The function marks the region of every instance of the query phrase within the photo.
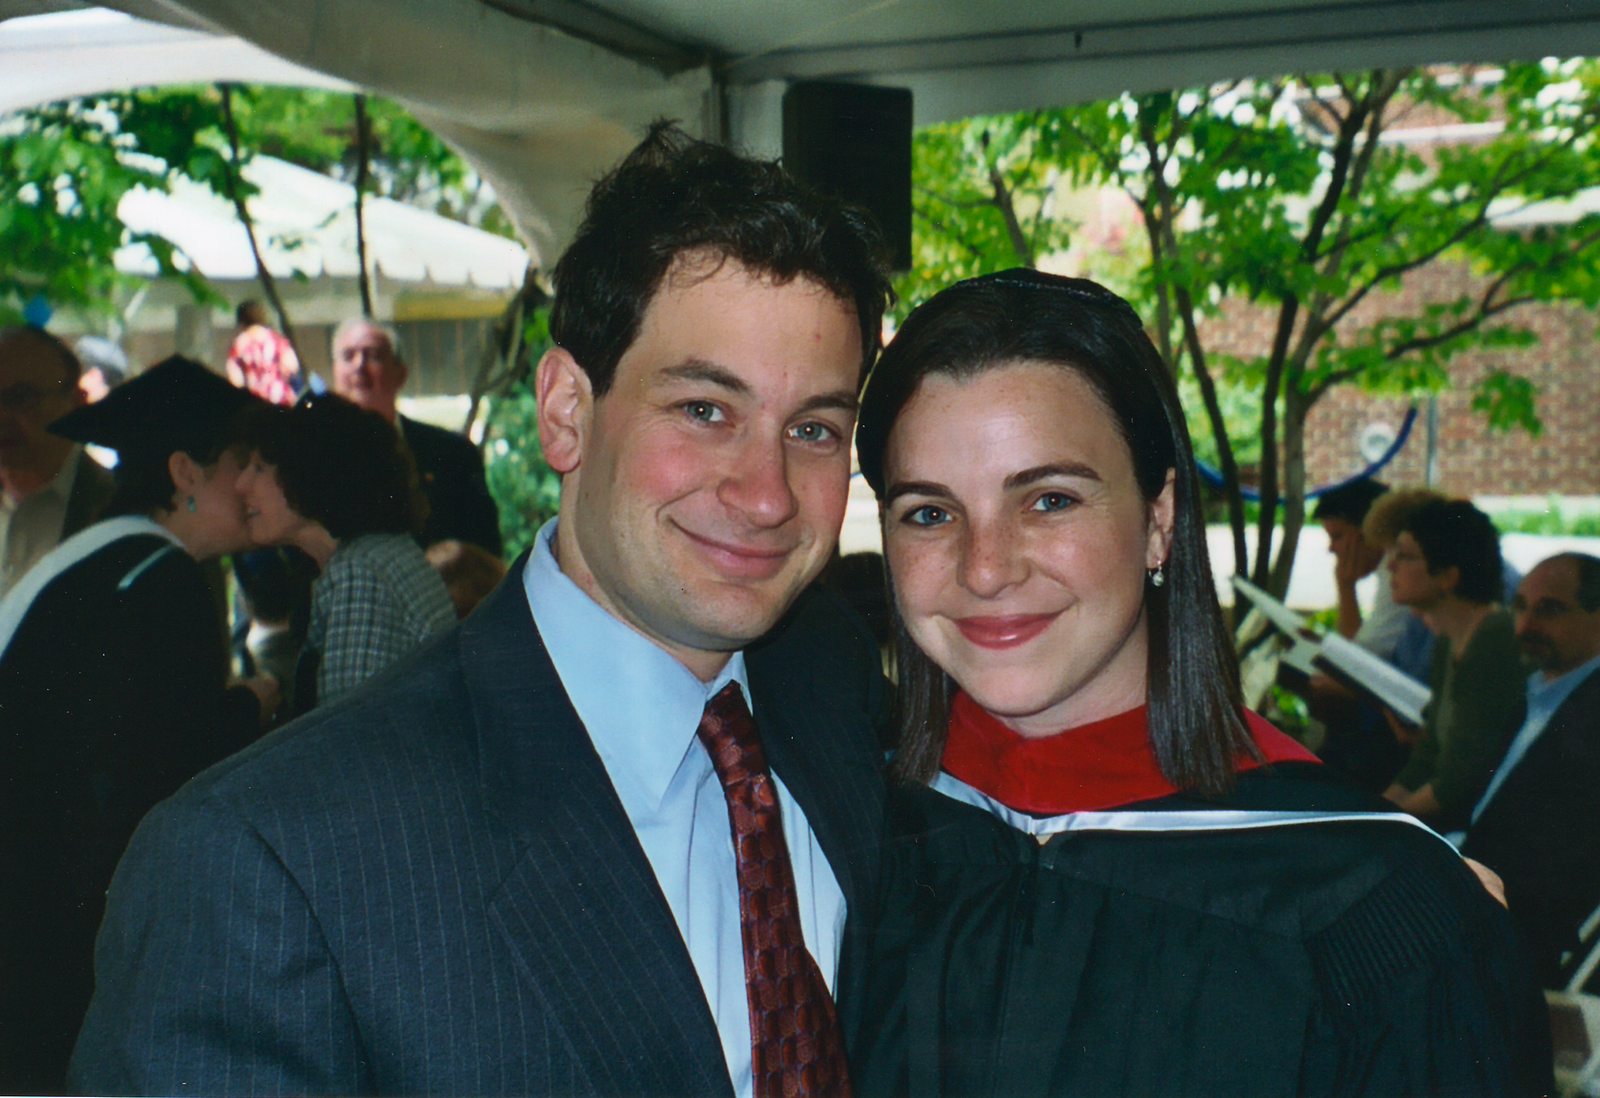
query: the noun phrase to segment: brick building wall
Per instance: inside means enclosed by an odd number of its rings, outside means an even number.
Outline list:
[[[1507,314],[1508,322],[1534,332],[1536,342],[1526,347],[1466,351],[1451,360],[1449,386],[1437,393],[1436,486],[1447,493],[1472,496],[1600,495],[1600,370],[1596,364],[1599,317],[1574,304],[1524,306]],[[1348,477],[1368,465],[1358,446],[1363,431],[1373,424],[1387,424],[1398,433],[1411,399],[1368,395],[1354,386],[1340,386],[1327,393],[1312,410],[1306,429],[1307,479],[1312,488]],[[1545,430],[1537,439],[1518,429],[1508,433],[1491,432],[1484,416],[1470,407],[1477,383],[1497,368],[1530,379],[1538,389],[1537,409]],[[1385,313],[1414,313],[1422,301],[1444,301],[1477,290],[1481,282],[1460,264],[1438,263],[1411,275],[1400,292],[1372,297],[1351,320],[1364,326]],[[1270,346],[1275,313],[1243,306],[1208,326],[1205,337],[1214,349],[1253,355]],[[1419,396],[1417,423],[1397,458],[1378,475],[1393,484],[1422,484],[1427,474],[1428,432],[1427,397]]]

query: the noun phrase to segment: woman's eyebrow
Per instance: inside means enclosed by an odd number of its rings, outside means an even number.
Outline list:
[[[887,488],[883,503],[888,504],[905,495],[918,495],[936,497],[947,497],[951,494],[949,488],[939,483],[920,481],[897,482]]]
[[[1026,469],[1005,477],[1004,485],[1008,490],[1029,485],[1038,481],[1054,477],[1067,477],[1100,481],[1100,477],[1096,470],[1085,464],[1068,462],[1047,464]]]

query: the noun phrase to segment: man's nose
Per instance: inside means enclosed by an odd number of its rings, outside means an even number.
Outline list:
[[[734,456],[733,466],[719,486],[718,497],[723,504],[738,511],[753,525],[764,527],[778,527],[797,514],[798,503],[788,478],[788,453],[780,440],[762,440],[740,448]]]

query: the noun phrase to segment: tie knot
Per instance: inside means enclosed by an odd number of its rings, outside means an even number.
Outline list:
[[[698,734],[710,754],[717,775],[725,787],[766,771],[766,763],[754,722],[738,682],[730,682],[708,702],[698,729]]]

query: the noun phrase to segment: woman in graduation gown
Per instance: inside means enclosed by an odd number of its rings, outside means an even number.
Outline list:
[[[60,1093],[68,1057],[91,992],[93,942],[113,868],[141,816],[189,777],[253,740],[277,696],[269,679],[231,686],[221,603],[200,562],[250,544],[235,486],[240,457],[228,449],[230,422],[251,397],[198,364],[173,357],[52,425],[57,434],[117,450],[116,489],[105,518],[63,542],[23,577],[0,606],[0,1092]]]
[[[1329,783],[1308,751],[1241,706],[1237,669],[1208,562],[1195,465],[1173,383],[1130,306],[1094,283],[1021,270],[961,282],[912,313],[880,360],[865,390],[857,438],[862,471],[878,495],[899,626],[900,742],[894,757],[885,889],[865,954],[868,994],[847,1005],[857,1095],[1354,1095],[1545,1093],[1552,1078],[1544,1004],[1519,955],[1506,915],[1442,838],[1371,797]]]

